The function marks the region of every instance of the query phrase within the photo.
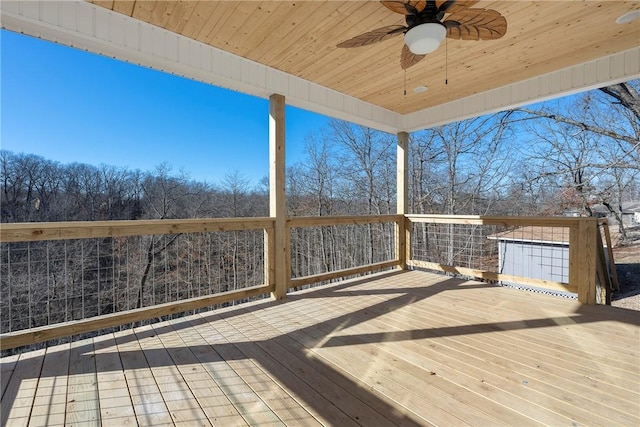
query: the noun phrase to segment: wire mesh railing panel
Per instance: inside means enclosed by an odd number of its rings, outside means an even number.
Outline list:
[[[413,224],[411,241],[412,259],[445,266],[462,267],[472,270],[466,277],[473,277],[473,271],[478,273],[485,272],[498,273],[510,278],[501,280],[502,284],[519,286],[541,285],[546,281],[568,285],[569,279],[569,227],[533,226],[508,227],[501,225],[451,224],[417,222]],[[515,277],[525,278],[519,281]]]
[[[396,258],[395,249],[395,223],[381,223],[326,226],[298,227],[291,228],[291,266],[292,278],[297,278],[347,269],[393,260]]]
[[[124,311],[257,286],[264,284],[264,230],[240,231],[178,234],[31,242],[0,243],[0,333],[4,333]]]
[[[504,229],[497,226],[458,224],[414,223],[412,231],[412,258],[418,260],[451,266],[460,266],[473,269],[494,271],[498,271],[498,249],[496,243],[488,238]]]

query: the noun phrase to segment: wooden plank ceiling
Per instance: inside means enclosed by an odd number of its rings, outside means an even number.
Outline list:
[[[400,53],[403,43],[401,35],[374,45],[350,49],[336,48],[339,42],[370,30],[388,25],[404,24],[403,16],[392,12],[375,1],[117,1],[92,1],[104,7],[316,83],[401,114],[407,114],[567,67],[637,47],[640,43],[640,20],[625,24],[615,24],[616,17],[640,7],[638,1],[480,1],[472,7],[493,9],[501,13],[508,21],[508,31],[502,39],[489,41],[471,41],[449,40],[405,73],[400,66]],[[423,85],[429,87],[426,92],[417,94],[411,89]],[[404,96],[405,76],[407,92]]]

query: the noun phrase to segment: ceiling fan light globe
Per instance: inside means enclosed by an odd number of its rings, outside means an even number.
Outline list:
[[[404,40],[409,49],[413,54],[420,55],[424,55],[432,52],[436,50],[444,39],[446,35],[446,30],[445,26],[439,23],[423,23],[412,28],[407,31],[404,36]]]

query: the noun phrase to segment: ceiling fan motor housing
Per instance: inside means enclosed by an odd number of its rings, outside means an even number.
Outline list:
[[[446,27],[441,23],[437,21],[435,22],[428,22],[419,24],[412,27],[405,33],[404,40],[409,49],[413,54],[420,55],[424,55],[432,52],[436,50],[444,39],[447,32]]]

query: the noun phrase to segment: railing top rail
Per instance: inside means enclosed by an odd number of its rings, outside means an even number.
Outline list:
[[[289,217],[287,220],[287,227],[307,227],[320,226],[343,225],[351,225],[377,223],[397,222],[403,220],[403,215],[397,214],[390,214],[386,215],[364,215],[342,216],[319,216]]]
[[[411,221],[416,222],[426,222],[452,224],[502,225],[509,226],[540,226],[571,227],[576,226],[582,221],[595,221],[595,218],[591,218],[554,216],[548,217],[526,216],[493,216],[471,215],[450,215],[428,214],[409,214],[405,216]]]
[[[267,217],[249,217],[245,218],[210,218],[188,219],[136,220],[92,221],[13,223],[0,223],[0,243],[54,240],[62,240],[109,237],[118,237],[161,234],[172,234],[221,231],[234,231],[260,229],[273,229],[275,219]]]
[[[188,219],[138,220],[53,222],[31,223],[0,223],[0,242],[19,242],[131,236],[161,234],[170,234],[261,229],[272,229],[274,225],[274,218],[266,217],[249,217],[245,218],[210,218]],[[349,225],[394,222],[401,221],[404,217],[414,222],[431,222],[436,223],[494,225],[574,227],[581,221],[597,220],[593,218],[553,217],[507,216],[451,215],[425,214],[414,214],[404,215],[391,214],[387,215],[364,215],[313,217],[291,217],[287,219],[287,227],[305,227],[339,225]]]

